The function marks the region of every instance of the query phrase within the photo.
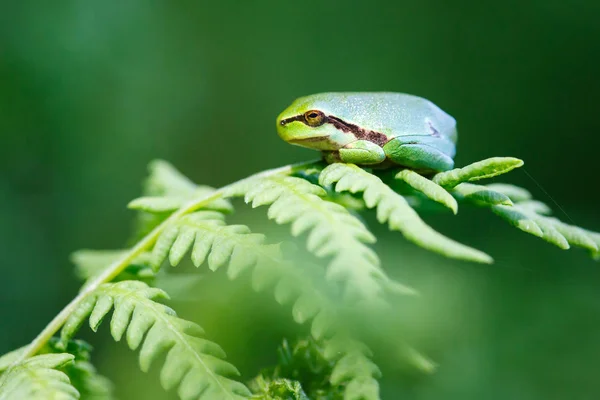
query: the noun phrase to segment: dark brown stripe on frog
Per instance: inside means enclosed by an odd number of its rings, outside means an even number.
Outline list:
[[[358,140],[366,140],[378,145],[381,146],[388,142],[388,138],[385,134],[361,128],[356,125],[346,122],[339,118],[332,116],[325,116],[324,123],[332,124],[335,128],[345,133],[352,133]],[[295,121],[298,121],[306,124],[306,122],[303,114],[301,114],[296,116],[285,119],[279,122],[282,126]]]
[[[389,141],[388,137],[385,134],[374,131],[368,130],[361,128],[356,125],[348,123],[336,117],[330,116],[326,116],[326,123],[330,123],[337,129],[343,132],[348,133],[348,132],[354,134],[355,137],[360,140],[366,140],[378,145],[382,146]]]
[[[297,121],[299,121],[303,123],[306,123],[305,119],[303,114],[284,119],[280,121],[280,125],[284,126],[285,125],[292,122]]]

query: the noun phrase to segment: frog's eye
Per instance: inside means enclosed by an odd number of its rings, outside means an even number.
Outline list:
[[[304,113],[304,118],[308,126],[315,127],[322,125],[325,121],[325,116],[321,111],[315,110],[310,110]]]

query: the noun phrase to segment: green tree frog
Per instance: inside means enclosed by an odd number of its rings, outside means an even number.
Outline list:
[[[445,171],[453,168],[457,135],[455,119],[428,100],[412,95],[400,93],[349,93],[322,93],[299,98],[280,114],[277,119],[277,128],[279,136],[288,143],[322,151],[326,162],[345,162],[365,166],[378,167],[401,166],[425,172]]]

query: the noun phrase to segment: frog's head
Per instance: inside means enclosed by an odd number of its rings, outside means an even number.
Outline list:
[[[336,128],[329,111],[326,103],[315,98],[315,96],[308,96],[296,100],[277,117],[277,130],[280,137],[288,143],[308,148],[319,150],[336,150],[357,139],[352,135],[343,132]]]

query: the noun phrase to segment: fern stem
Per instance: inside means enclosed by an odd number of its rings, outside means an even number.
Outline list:
[[[185,215],[195,211],[212,202],[226,196],[229,190],[241,181],[238,181],[222,187],[207,195],[191,201],[172,214],[143,238],[122,257],[111,264],[100,274],[91,281],[87,283],[81,292],[66,306],[60,312],[40,333],[13,364],[10,369],[21,363],[26,359],[35,355],[62,326],[71,314],[89,294],[93,292],[101,285],[111,281],[118,275],[138,256],[149,249],[155,242],[165,227]],[[264,171],[250,176],[249,178],[262,177],[282,174],[289,175],[319,163],[319,160],[308,162],[288,165]]]

